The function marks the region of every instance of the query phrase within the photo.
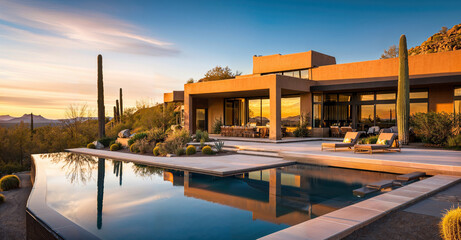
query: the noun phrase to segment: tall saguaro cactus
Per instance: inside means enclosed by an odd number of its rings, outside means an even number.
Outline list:
[[[116,117],[117,122],[120,122],[120,109],[119,102],[120,101],[116,100],[116,111],[117,119]]]
[[[122,88],[120,88],[119,100],[120,102],[120,122],[123,118],[123,99]]]
[[[97,58],[98,70],[97,82],[98,94],[98,120],[99,134],[99,138],[101,138],[105,137],[105,116],[104,97],[103,78],[102,55],[99,54]]]
[[[397,106],[397,124],[398,128],[399,140],[404,145],[408,144],[409,140],[409,113],[410,111],[409,94],[410,85],[409,80],[408,53],[407,48],[406,37],[407,36],[403,35],[400,37],[399,48],[399,70],[398,83]]]
[[[117,113],[116,106],[114,106],[113,109],[114,113],[113,111],[113,117],[114,115],[113,119],[113,123],[114,125],[117,121]]]
[[[33,140],[34,128],[33,117],[33,113],[31,113],[31,121],[30,130],[31,136],[31,140]]]

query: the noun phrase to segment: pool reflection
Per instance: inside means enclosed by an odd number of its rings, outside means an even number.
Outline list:
[[[60,213],[100,238],[120,239],[133,238],[149,238],[154,235],[158,238],[176,239],[180,238],[199,239],[232,238],[247,239],[254,239],[330,212],[358,201],[352,194],[352,190],[371,182],[393,178],[392,174],[305,165],[296,165],[275,169],[247,173],[231,177],[222,178],[187,172],[164,169],[126,162],[75,154],[66,153],[44,156],[38,164],[47,164],[47,204]]]

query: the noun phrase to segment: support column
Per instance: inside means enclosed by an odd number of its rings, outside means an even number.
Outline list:
[[[274,140],[278,140],[282,139],[281,128],[281,88],[280,88],[276,85],[270,89],[270,130],[269,139]]]
[[[185,189],[189,188],[190,179],[190,175],[189,171],[184,171],[184,184],[183,184]]]
[[[310,93],[300,94],[300,113],[302,117],[303,117],[307,116],[311,122],[312,124],[312,116],[313,118],[312,111],[312,94]]]
[[[184,99],[184,127],[192,133],[193,127],[193,98],[189,94],[185,94]]]

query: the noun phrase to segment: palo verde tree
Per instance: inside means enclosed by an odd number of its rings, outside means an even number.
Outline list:
[[[102,55],[99,54],[97,58],[98,72],[97,80],[98,96],[98,101],[97,99],[98,107],[98,118],[99,138],[101,138],[105,137],[105,116],[104,97],[103,78],[102,59]]]
[[[410,110],[409,95],[409,90],[410,86],[409,79],[408,54],[407,47],[406,38],[405,34],[400,37],[399,48],[399,71],[398,82],[397,105],[397,124],[398,128],[399,140],[402,144],[406,145],[409,141],[409,114]]]

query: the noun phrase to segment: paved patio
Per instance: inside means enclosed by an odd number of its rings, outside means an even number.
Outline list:
[[[270,143],[262,143],[235,141],[225,141],[225,147],[237,148],[241,150],[269,152],[277,153],[285,159],[305,163],[340,167],[379,171],[387,171],[397,173],[406,173],[414,171],[424,171],[428,174],[433,175],[440,174],[461,175],[461,151],[456,151],[437,149],[426,149],[406,147],[400,153],[396,152],[377,153],[371,154],[355,153],[351,150],[321,151],[321,141],[297,142],[280,144]]]
[[[73,149],[67,149],[66,151],[77,153],[92,155],[104,158],[108,158],[129,161],[137,163],[156,166],[164,168],[194,172],[217,176],[227,176],[239,174],[247,172],[285,166],[295,164],[295,162],[271,157],[255,156],[243,155],[239,154],[218,156],[200,157],[156,157],[144,155],[111,151],[82,148],[75,148]]]

